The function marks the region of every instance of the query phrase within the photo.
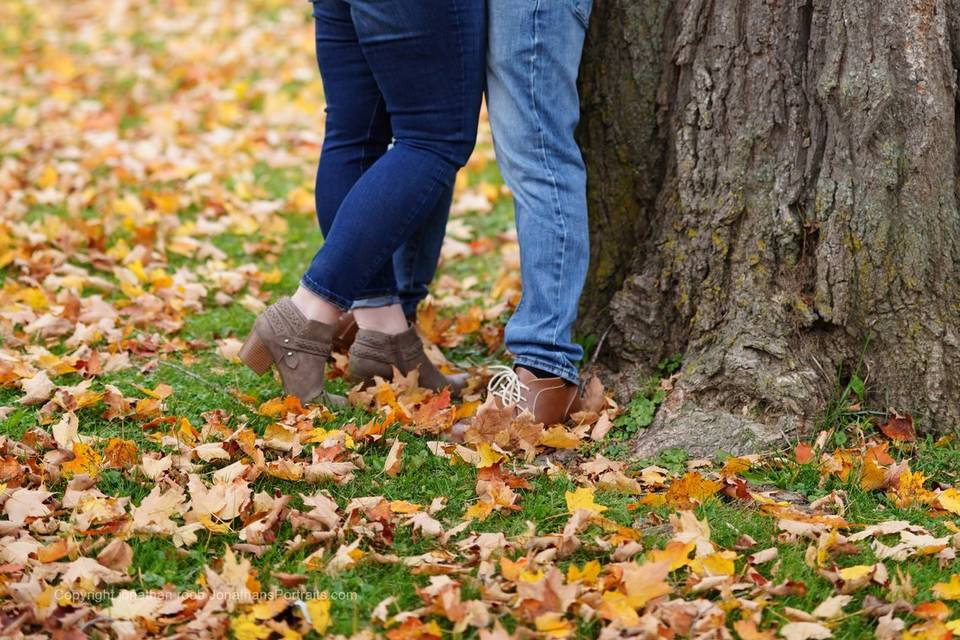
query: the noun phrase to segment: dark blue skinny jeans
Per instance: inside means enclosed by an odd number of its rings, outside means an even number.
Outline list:
[[[457,170],[464,165],[474,147],[485,74],[486,21],[484,0],[315,0],[314,7],[317,55],[327,103],[326,131],[317,176],[317,214],[326,240],[302,278],[302,285],[345,311],[357,301],[401,299],[394,262],[401,268],[408,301],[421,293],[434,271]]]

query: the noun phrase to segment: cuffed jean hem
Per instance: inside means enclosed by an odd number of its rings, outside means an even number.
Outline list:
[[[395,294],[386,294],[378,296],[355,300],[351,308],[354,309],[377,308],[385,307],[395,305],[401,303],[400,297]]]
[[[533,356],[516,356],[514,362],[515,366],[531,366],[556,375],[568,382],[575,385],[580,385],[579,371],[575,367],[559,365],[556,362],[544,360],[534,357]]]
[[[301,279],[300,285],[309,290],[316,295],[345,312],[350,310],[352,303],[344,298],[328,290],[317,283],[304,274]]]
[[[418,296],[415,298],[408,298],[401,295],[399,301],[403,309],[404,315],[410,318],[416,318],[418,314],[418,309],[425,296]]]

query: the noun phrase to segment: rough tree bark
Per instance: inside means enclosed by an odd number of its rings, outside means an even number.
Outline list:
[[[741,452],[765,447],[815,423],[842,378],[861,361],[875,403],[913,413],[927,430],[948,431],[960,424],[960,217],[957,204],[958,148],[957,68],[960,64],[960,0],[602,0],[596,6],[581,74],[584,110],[580,136],[589,170],[593,259],[581,330],[598,335],[611,328],[600,357],[624,398],[661,358],[683,353],[681,376],[650,429],[639,439],[638,456],[666,447],[683,446],[696,453]]]

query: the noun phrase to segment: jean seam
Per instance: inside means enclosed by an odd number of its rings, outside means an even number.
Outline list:
[[[464,49],[463,34],[459,13],[459,2],[453,2],[453,16],[456,23],[457,42],[459,50],[459,57],[461,61],[460,71],[458,99],[461,108],[460,112],[465,114],[461,120],[460,126],[461,134],[466,130],[466,123],[468,116],[466,115],[467,109],[465,109],[466,77],[465,64],[466,66],[466,58]]]
[[[403,277],[408,281],[404,284],[407,287],[415,286],[417,278],[414,269],[417,257],[420,251],[421,242],[423,233],[423,224],[421,228],[402,245],[401,266],[404,270]],[[398,293],[402,293],[397,286]]]
[[[305,273],[301,279],[301,285],[308,289],[313,293],[323,298],[330,303],[344,311],[349,310],[351,303],[341,296],[327,289],[312,279]]]
[[[531,100],[538,129],[538,138],[542,163],[546,174],[549,178],[555,207],[554,212],[561,228],[561,249],[556,263],[558,267],[554,281],[556,291],[555,299],[560,299],[565,263],[566,238],[567,234],[566,223],[563,216],[563,210],[557,182],[556,173],[550,163],[546,148],[544,125],[540,116],[541,111],[538,103],[536,90],[538,78],[536,73],[537,67],[536,62],[541,45],[539,34],[540,0],[534,7],[533,24],[533,34],[534,42],[531,75]],[[557,348],[557,337],[560,321],[554,321],[551,339],[551,345]]]
[[[366,135],[363,144],[361,144],[360,173],[361,177],[368,167],[366,166],[367,156],[367,146],[370,142],[375,121],[380,105],[383,100],[383,96],[380,96],[375,105],[368,126]]]
[[[588,10],[585,6],[589,0],[576,0],[574,10],[576,15],[585,29],[589,27],[589,15]]]

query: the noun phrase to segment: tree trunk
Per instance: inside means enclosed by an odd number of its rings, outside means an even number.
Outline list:
[[[957,205],[957,67],[960,62],[960,0],[601,0],[596,6],[581,73],[584,112],[580,135],[589,172],[593,256],[580,331],[599,335],[610,329],[600,357],[625,398],[662,358],[683,354],[681,377],[637,446],[639,456],[682,445],[696,453],[741,452],[765,447],[811,429],[845,377],[858,367],[876,405],[912,412],[926,430],[943,432],[960,425],[960,218]]]

